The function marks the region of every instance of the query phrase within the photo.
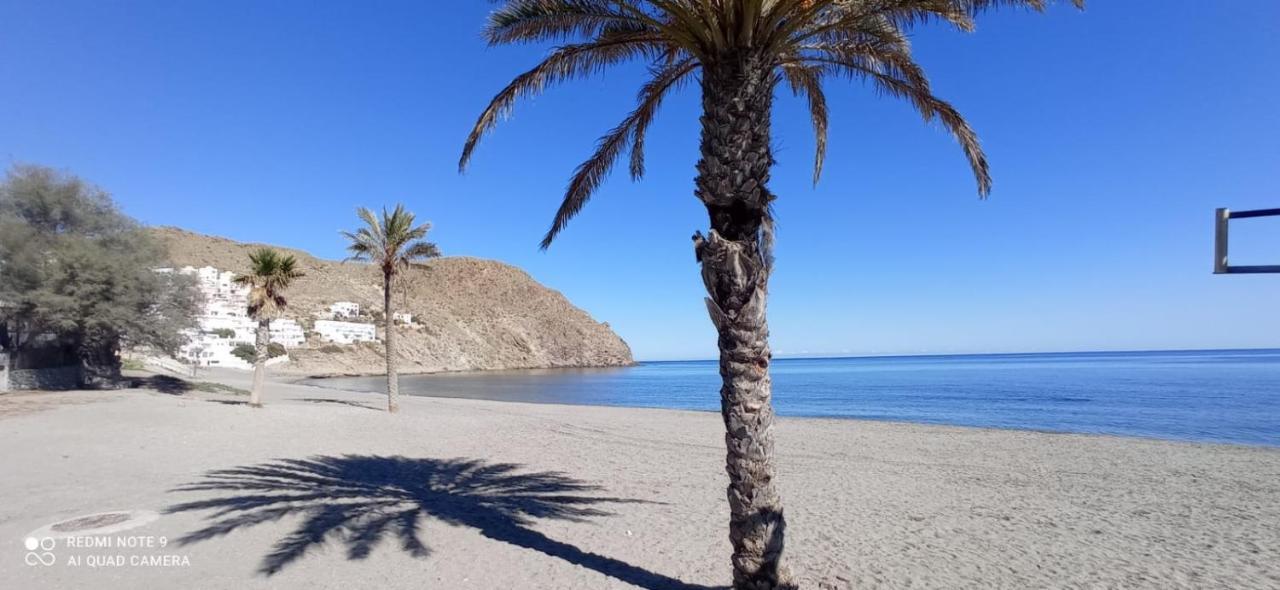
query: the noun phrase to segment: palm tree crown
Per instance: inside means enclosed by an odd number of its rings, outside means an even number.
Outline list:
[[[918,24],[939,20],[966,32],[973,29],[975,14],[1006,4],[1043,11],[1048,0],[508,0],[489,17],[485,35],[491,45],[566,41],[535,67],[517,77],[494,97],[475,124],[463,149],[459,167],[464,170],[479,139],[509,113],[517,99],[536,94],[550,84],[596,74],[609,66],[636,59],[648,60],[651,76],[639,91],[637,108],[600,139],[595,153],[576,169],[554,220],[541,245],[545,249],[598,188],[622,153],[630,152],[630,175],[637,180],[643,175],[645,134],[665,96],[701,71],[705,85],[709,70],[746,60],[769,71],[768,85],[785,80],[795,95],[807,99],[816,140],[813,181],[819,180],[825,156],[827,135],[827,105],[821,82],[832,76],[863,80],[885,95],[909,101],[926,122],[938,121],[959,141],[976,179],[979,196],[985,197],[992,187],[987,160],[974,131],[953,106],[933,94],[923,69],[913,59],[907,34]],[[1070,0],[1081,8],[1085,0]]]
[[[430,224],[415,225],[415,215],[399,204],[389,213],[384,207],[380,216],[361,206],[356,213],[366,225],[354,232],[343,231],[342,235],[349,240],[348,250],[353,260],[365,260],[377,265],[387,276],[392,276],[417,261],[440,256],[440,251],[434,243],[423,241],[430,229]]]
[[[250,254],[251,266],[248,274],[238,275],[233,279],[235,283],[250,287],[248,311],[252,317],[268,317],[277,313],[285,307],[287,303],[283,293],[293,281],[304,276],[302,272],[296,269],[297,264],[295,256],[283,254],[273,249],[264,247]]]

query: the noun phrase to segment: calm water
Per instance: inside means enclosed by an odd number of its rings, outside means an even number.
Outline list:
[[[872,419],[958,425],[1109,434],[1280,446],[1280,351],[1264,350],[1037,354],[815,359],[777,359],[773,365],[775,408],[780,415]],[[687,362],[654,362],[619,369],[513,371],[401,377],[401,391],[409,394],[528,402],[634,406],[718,411],[719,372],[715,361]],[[316,384],[367,391],[385,391],[385,381],[377,377],[325,379]]]

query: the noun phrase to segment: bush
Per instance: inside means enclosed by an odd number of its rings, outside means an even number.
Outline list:
[[[319,349],[320,352],[328,354],[334,354],[343,352],[343,348],[337,345],[332,344],[328,344],[321,347]]]
[[[216,329],[211,332],[214,335],[220,338],[226,339],[235,337],[235,331],[231,329],[225,328],[219,328],[221,329]]]
[[[254,363],[256,358],[256,347],[247,343],[243,343],[238,345],[232,350],[232,354],[248,363]],[[271,342],[268,346],[267,350],[268,354],[268,359],[286,355],[288,353],[282,344]]]
[[[254,363],[256,356],[256,350],[254,346],[246,343],[238,344],[232,351],[232,354],[248,363]]]

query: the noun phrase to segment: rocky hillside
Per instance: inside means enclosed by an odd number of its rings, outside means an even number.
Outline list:
[[[522,270],[500,262],[466,257],[443,257],[408,272],[394,296],[398,312],[413,313],[415,326],[399,327],[397,346],[401,358],[400,371],[405,372],[631,365],[630,347],[604,323],[598,323],[558,292],[540,285]],[[321,260],[298,250],[279,248],[296,255],[305,276],[287,291],[291,309],[286,314],[309,328],[317,313],[338,301],[352,301],[381,318],[382,301],[380,272],[368,265]],[[246,271],[249,252],[258,246],[166,227],[151,230],[167,249],[176,266],[210,266],[239,273]],[[306,374],[375,374],[383,372],[382,344],[367,343],[338,347],[311,340],[307,348],[290,350],[291,361],[272,370]]]

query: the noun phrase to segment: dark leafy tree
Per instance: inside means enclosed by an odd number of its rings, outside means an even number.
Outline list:
[[[136,222],[119,212],[108,193],[76,177],[41,166],[23,165],[11,167],[0,187],[0,347],[7,349],[15,366],[37,367],[77,361],[83,369],[83,386],[114,384],[119,376],[121,347],[145,347],[173,355],[187,340],[187,331],[195,328],[201,300],[193,279],[172,273],[159,273],[154,270],[170,265],[163,250]]]

